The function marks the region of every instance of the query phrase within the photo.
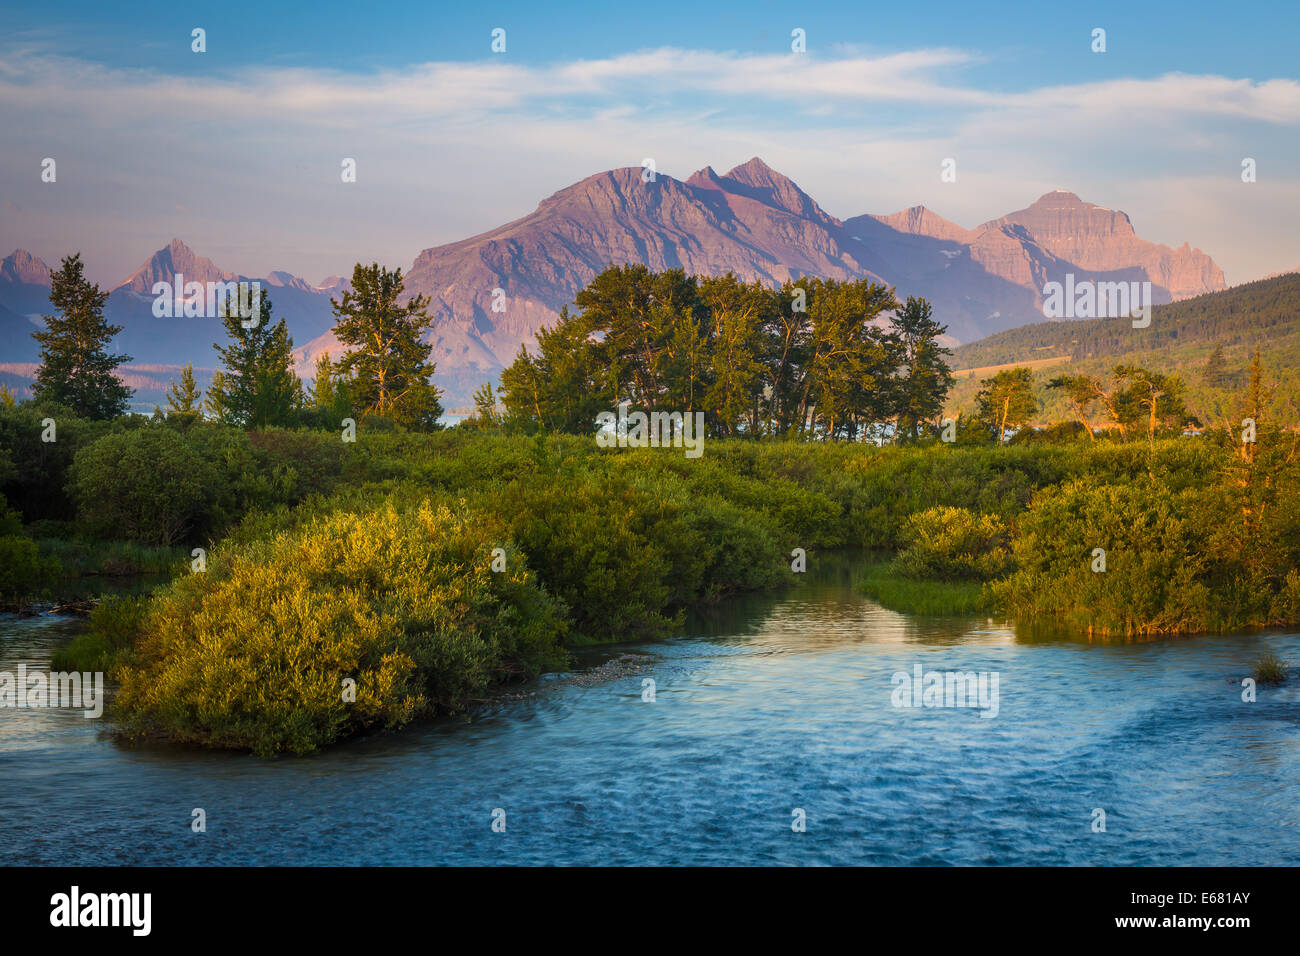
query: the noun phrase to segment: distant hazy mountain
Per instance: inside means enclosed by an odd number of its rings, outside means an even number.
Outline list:
[[[1043,319],[1042,286],[1065,278],[1151,281],[1157,304],[1224,288],[1222,272],[1207,255],[1185,245],[1177,250],[1137,238],[1127,215],[1085,202],[1067,191],[1050,192],[1025,209],[967,230],[918,205],[891,215],[861,215],[842,221],[829,214],[788,178],[756,158],[721,175],[708,166],[684,181],[659,173],[651,181],[641,168],[616,169],[593,175],[548,197],[529,215],[483,234],[419,252],[406,276],[407,294],[428,294],[437,321],[431,335],[440,383],[450,404],[464,404],[475,386],[490,379],[536,336],[595,274],[610,264],[633,263],[714,275],[733,272],[743,279],[777,283],[804,275],[843,279],[866,277],[896,286],[899,296],[926,296],[957,342]],[[154,318],[152,285],[181,273],[187,281],[227,281],[242,278],[195,253],[175,238],[112,291],[107,310],[110,320],[125,327],[114,346],[141,364],[175,369],[191,360],[200,368],[214,364],[212,344],[223,337],[219,319]],[[309,374],[318,354],[342,352],[332,333],[331,296],[341,296],[347,280],[334,275],[315,285],[278,270],[260,280],[272,298],[276,317],[285,317],[298,349],[299,371]],[[48,312],[49,269],[21,249],[0,263],[0,306],[21,317]],[[0,314],[0,362],[34,362],[35,343],[24,350],[13,315]]]
[[[122,367],[124,381],[137,390],[134,406],[139,411],[164,402],[163,392],[185,364],[193,362],[200,386],[204,385],[217,361],[213,343],[226,341],[220,318],[156,318],[153,313],[155,282],[173,283],[179,274],[184,282],[253,281],[254,277],[242,277],[196,254],[179,239],[174,239],[111,291],[104,310],[107,320],[124,328],[112,343],[114,351],[131,356],[132,362]],[[0,262],[0,368],[11,385],[18,374],[20,388],[29,383],[15,367],[37,362],[40,349],[30,333],[41,325],[40,316],[51,311],[49,267],[21,249]],[[329,290],[319,289],[289,273],[277,271],[257,279],[272,302],[275,319],[285,318],[295,342],[306,342],[320,336],[333,325],[330,297],[346,285],[335,277]]]

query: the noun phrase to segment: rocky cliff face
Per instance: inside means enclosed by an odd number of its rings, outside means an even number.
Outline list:
[[[1117,272],[1139,268],[1146,278],[1165,293],[1157,301],[1178,300],[1226,288],[1222,272],[1208,255],[1185,244],[1178,249],[1138,239],[1128,215],[1083,201],[1077,195],[1064,190],[1056,190],[1041,197],[1030,206],[984,225],[982,230],[1021,226],[1036,243],[1060,259],[1091,272]]]
[[[49,285],[51,272],[47,264],[42,260],[33,256],[25,250],[18,249],[0,262],[0,283],[9,284],[34,284]]]
[[[16,315],[37,317],[51,309],[48,298],[51,280],[51,271],[46,262],[19,248],[0,262],[0,303]]]

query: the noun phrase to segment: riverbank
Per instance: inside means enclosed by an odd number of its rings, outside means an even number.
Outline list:
[[[148,597],[107,602],[62,661],[97,664],[122,682],[113,715],[123,733],[268,754],[309,752],[355,734],[400,727],[417,718],[458,712],[487,689],[563,667],[572,649],[601,642],[657,639],[676,632],[687,610],[739,593],[778,589],[793,583],[818,556],[846,546],[893,554],[890,566],[867,571],[862,585],[888,605],[927,614],[1005,611],[1019,621],[1045,621],[1102,635],[1219,632],[1300,623],[1296,465],[1270,437],[1249,462],[1232,446],[1197,437],[1127,444],[878,447],[852,444],[711,441],[705,456],[690,460],[670,449],[603,449],[575,436],[380,432],[348,444],[319,432],[245,432],[197,424],[177,440],[222,450],[230,486],[214,499],[177,497],[171,476],[81,501],[85,527],[131,527],[144,536],[189,526],[192,536],[165,548],[203,548],[203,560]],[[145,454],[156,442],[146,427],[115,434],[113,455]],[[74,488],[87,488],[92,473],[82,471]]]

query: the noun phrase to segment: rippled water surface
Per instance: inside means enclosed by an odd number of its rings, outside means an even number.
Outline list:
[[[680,638],[587,654],[584,666],[630,650],[650,656],[645,672],[589,685],[564,674],[541,679],[524,699],[499,701],[464,719],[427,722],[399,733],[352,741],[312,757],[264,761],[249,756],[118,745],[76,711],[0,709],[0,862],[60,864],[1206,864],[1300,864],[1300,680],[1259,691],[1257,702],[1244,703],[1237,681],[1264,647],[1300,660],[1300,635],[1269,634],[1110,644],[1019,637],[1000,621],[913,619],[883,609],[854,592],[851,560],[811,569],[804,585],[779,595],[733,601],[693,619]],[[925,670],[998,672],[999,714],[983,719],[976,708],[895,708],[891,676]],[[70,640],[79,624],[66,618],[0,619],[0,671],[47,667],[51,651]],[[190,832],[191,810],[206,810],[207,833]],[[806,811],[806,833],[790,829],[795,807]],[[642,701],[642,677],[655,679],[655,702]],[[506,832],[490,829],[495,808],[506,810]],[[1106,812],[1106,833],[1091,832],[1097,808]]]

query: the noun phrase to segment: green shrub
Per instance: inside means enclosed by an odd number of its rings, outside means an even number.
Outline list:
[[[914,579],[934,579],[942,581],[988,581],[1005,573],[1010,567],[1009,533],[1003,521],[995,515],[978,514],[967,509],[942,506],[927,509],[907,518],[900,534],[904,548],[895,559],[894,569],[897,574]]]
[[[1258,684],[1282,683],[1287,680],[1290,665],[1288,661],[1281,659],[1271,650],[1265,650],[1256,659],[1252,668],[1252,675]]]
[[[68,490],[77,503],[80,518],[89,534],[105,538],[124,538],[146,544],[171,545],[184,540],[202,524],[219,490],[220,474],[210,459],[195,451],[180,432],[164,426],[152,427],[108,434],[77,452],[71,469]]]
[[[1060,620],[1076,628],[1127,634],[1177,633],[1213,629],[1216,621],[1209,589],[1202,578],[1210,559],[1204,546],[1204,528],[1189,510],[1186,496],[1176,496],[1159,483],[1100,485],[1088,480],[1077,480],[1041,493],[1019,523],[1012,550],[1018,570],[994,586],[995,594],[1012,615]],[[1094,557],[1095,548],[1104,551],[1105,571],[1092,570],[1100,556]]]
[[[48,594],[60,577],[61,569],[57,561],[40,555],[38,546],[32,540],[20,535],[9,534],[0,537],[0,604],[5,605],[19,604]]]
[[[109,595],[91,610],[87,628],[68,645],[52,654],[51,668],[55,670],[96,671],[112,674],[133,648],[141,633],[148,602],[148,597]]]
[[[673,575],[674,562],[692,561],[696,554],[677,540],[646,535],[662,502],[626,481],[581,471],[561,481],[520,481],[501,487],[482,500],[485,508],[506,521],[505,531],[519,546],[545,586],[571,609],[576,637],[591,641],[657,636],[669,632],[679,619],[667,610],[685,582]]]
[[[213,552],[206,573],[186,575],[156,594],[146,613],[133,664],[122,668],[118,707],[128,732],[160,732],[171,739],[227,748],[250,748],[259,753],[307,752],[365,727],[395,728],[418,716],[458,708],[490,683],[556,665],[562,659],[563,606],[538,587],[518,550],[507,542],[507,571],[492,572],[492,544],[484,540],[482,516],[425,501],[419,508],[399,510],[391,505],[358,513],[335,512],[259,541]],[[343,700],[346,678],[355,679],[355,703]]]

